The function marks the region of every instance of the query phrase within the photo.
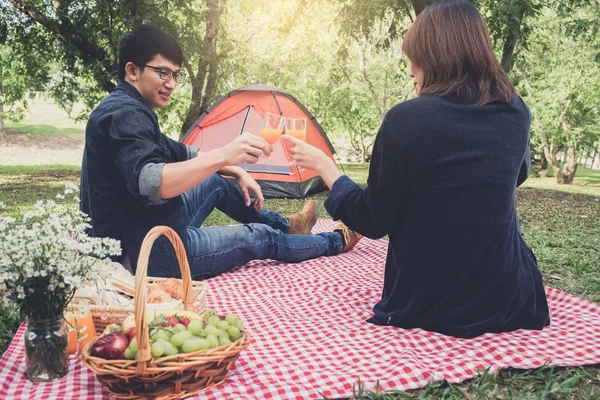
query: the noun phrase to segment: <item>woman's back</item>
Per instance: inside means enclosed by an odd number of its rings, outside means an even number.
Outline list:
[[[466,100],[451,96],[423,95],[418,98],[397,105],[388,112],[377,139],[370,178],[394,173],[384,184],[378,179],[370,179],[368,191],[373,192],[371,197],[393,196],[396,210],[385,213],[380,209],[372,215],[375,220],[393,214],[393,221],[387,222],[390,242],[382,300],[376,305],[374,322],[401,326],[406,328],[419,327],[457,336],[471,337],[482,333],[523,328],[541,329],[548,321],[548,312],[542,280],[535,259],[520,235],[515,208],[515,190],[520,174],[527,169],[530,115],[527,107],[517,95],[509,104],[498,102],[482,106],[468,105]]]
[[[495,57],[484,19],[469,0],[438,0],[421,12],[406,33],[402,47],[411,67],[409,73],[419,97],[396,105],[386,114],[374,144],[367,187],[361,188],[349,178],[341,175],[336,166],[321,153],[307,145],[297,146],[290,152],[300,167],[316,169],[331,189],[324,206],[331,216],[344,222],[348,231],[374,238],[390,235],[382,298],[374,308],[375,315],[369,322],[412,328],[422,328],[460,337],[472,337],[487,332],[511,331],[522,328],[541,329],[550,322],[542,278],[534,256],[521,236],[515,205],[515,189],[527,177],[530,155],[528,150],[530,115],[528,108],[516,94],[515,88]]]

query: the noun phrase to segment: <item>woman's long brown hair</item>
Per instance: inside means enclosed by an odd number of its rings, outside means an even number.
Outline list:
[[[423,83],[419,94],[455,95],[472,99],[474,105],[484,105],[493,101],[510,102],[515,92],[514,86],[494,55],[486,24],[476,7],[467,0],[441,0],[425,8],[416,19],[405,36],[403,43],[403,51],[413,64],[423,70],[424,76]]]

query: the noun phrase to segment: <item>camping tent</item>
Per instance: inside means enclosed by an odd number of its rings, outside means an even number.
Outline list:
[[[307,117],[306,142],[319,148],[332,158],[335,151],[322,128],[309,111],[292,96],[274,87],[266,85],[251,85],[233,91],[220,99],[205,112],[198,119],[181,139],[187,145],[197,146],[201,151],[206,152],[224,146],[244,132],[260,135],[264,113],[269,112],[289,117]],[[300,168],[290,164],[291,160],[287,145],[280,140],[273,145],[274,151],[270,157],[261,157],[256,164],[247,164],[241,165],[260,185],[265,197],[278,197],[298,198],[327,189],[323,181],[314,171]]]

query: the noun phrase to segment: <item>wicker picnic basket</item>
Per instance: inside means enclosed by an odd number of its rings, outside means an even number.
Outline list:
[[[94,342],[88,343],[82,350],[82,362],[95,373],[98,379],[116,399],[130,400],[151,398],[163,400],[182,399],[222,383],[240,354],[251,342],[246,330],[242,330],[242,336],[234,342],[216,348],[189,353],[183,353],[156,359],[151,356],[149,332],[146,311],[146,295],[145,285],[149,256],[154,241],[162,235],[166,236],[174,246],[181,271],[184,285],[184,309],[193,311],[190,270],[183,245],[179,237],[171,228],[164,226],[157,226],[147,234],[142,244],[136,272],[135,297],[135,322],[138,347],[137,360],[109,360],[91,356],[89,352]]]
[[[128,316],[134,313],[134,306],[127,306],[119,304],[111,304],[103,306],[91,304],[87,306],[92,316],[97,333],[101,334],[108,325],[115,323],[121,325]],[[193,311],[198,314],[202,314],[206,310],[205,303],[208,290],[208,283],[201,281],[192,281],[191,284],[192,285]],[[162,278],[146,277],[147,286],[156,283],[160,283],[168,278]],[[74,300],[69,306],[67,310],[76,310],[79,304]]]

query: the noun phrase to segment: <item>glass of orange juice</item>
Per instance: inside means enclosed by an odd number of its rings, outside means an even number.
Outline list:
[[[92,314],[87,303],[82,302],[66,312],[64,316],[65,317],[68,333],[68,354],[74,357],[77,357],[82,347],[93,340],[97,336]]]
[[[299,118],[293,117],[285,117],[284,124],[286,134],[294,137],[299,140],[306,141],[306,135],[307,119],[298,117]],[[294,146],[290,144],[290,148]]]
[[[286,134],[294,137],[299,140],[306,141],[306,133],[307,119],[299,117],[286,117],[284,123],[285,132]],[[287,144],[289,148],[296,146],[288,142]],[[291,165],[296,165],[296,161],[293,161],[288,164]]]
[[[269,112],[265,112],[263,121],[263,125],[261,131],[261,135],[266,141],[272,145],[277,142],[280,138],[283,132],[284,126],[284,118],[280,115],[274,114]]]

